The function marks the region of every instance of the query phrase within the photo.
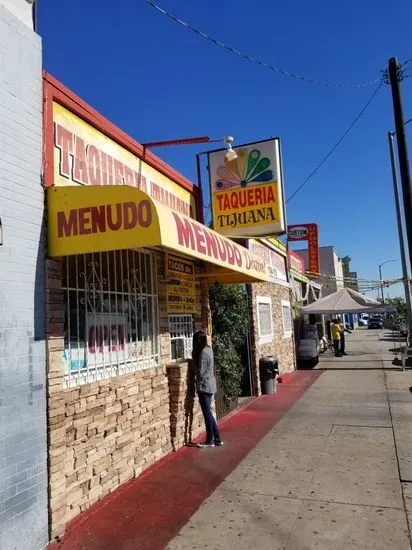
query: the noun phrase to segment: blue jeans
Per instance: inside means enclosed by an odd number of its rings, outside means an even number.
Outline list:
[[[204,418],[206,430],[206,441],[209,443],[217,442],[220,441],[220,435],[218,427],[215,419],[211,410],[211,406],[212,398],[213,394],[202,392],[198,392],[199,401]]]

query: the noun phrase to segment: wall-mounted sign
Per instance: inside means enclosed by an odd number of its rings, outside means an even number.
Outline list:
[[[294,270],[301,274],[304,274],[305,270],[304,261],[299,255],[294,252],[290,250],[288,252],[288,259],[289,267]]]
[[[196,292],[194,275],[195,271],[194,262],[174,256],[165,253],[166,267],[167,293],[167,312],[170,314],[175,314],[196,313]]]
[[[255,240],[249,240],[248,248],[252,252],[264,260],[268,268],[270,283],[287,284],[286,259],[284,256]]]
[[[213,222],[213,227],[217,232],[234,237],[251,237],[281,234],[285,232],[285,218],[280,146],[280,142],[278,138],[244,145],[234,148],[238,158],[230,161],[226,159],[226,149],[208,153],[209,172]]]
[[[288,225],[288,241],[308,241],[308,272],[315,274],[319,274],[320,270],[319,259],[318,224],[310,223],[309,224],[293,225]]]
[[[57,103],[53,103],[54,137],[54,185],[66,186],[71,185],[127,185],[136,187],[144,191],[154,199],[188,216],[195,212],[195,201],[193,195],[137,157],[120,145]]]

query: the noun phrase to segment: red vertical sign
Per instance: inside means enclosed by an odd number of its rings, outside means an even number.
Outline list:
[[[320,270],[319,259],[319,252],[318,229],[317,224],[311,223],[310,224],[292,225],[288,226],[288,241],[308,241],[308,272],[315,274],[319,274]]]

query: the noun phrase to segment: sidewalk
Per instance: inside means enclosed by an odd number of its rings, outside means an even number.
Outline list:
[[[342,550],[377,549],[411,550],[408,517],[412,520],[412,395],[408,389],[412,384],[412,373],[399,371],[393,364],[393,342],[385,337],[385,332],[361,330],[350,335],[347,344],[349,356],[344,358],[324,357],[316,370],[299,372],[280,385],[278,395],[257,399],[224,422],[221,426],[226,445],[222,448],[208,449],[186,448],[170,456],[140,478],[129,483],[94,507],[73,524],[69,533],[61,543],[51,547],[74,550],[192,550],[256,549],[261,550]]]
[[[348,340],[349,356],[342,358],[322,357],[318,370],[323,368],[323,375],[315,382],[295,405],[202,506],[167,548],[172,550],[229,548],[235,544],[237,549],[310,550],[411,549],[407,514],[412,512],[412,482],[412,444],[411,426],[412,416],[412,374],[400,372],[392,363],[394,355],[390,350],[394,346],[382,331],[357,331]]]
[[[287,382],[279,385],[277,395],[255,399],[220,424],[225,443],[224,447],[205,449],[186,447],[162,460],[137,479],[127,483],[76,519],[60,543],[50,545],[48,550],[162,550],[187,522],[200,506],[238,465],[245,457],[287,412],[313,382],[320,376],[322,372],[298,372],[287,378]]]

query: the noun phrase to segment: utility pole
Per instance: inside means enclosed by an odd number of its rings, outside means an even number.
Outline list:
[[[389,82],[391,86],[393,105],[395,125],[397,140],[398,156],[403,198],[405,223],[411,271],[412,273],[412,192],[410,171],[403,110],[400,82],[403,78],[403,73],[402,68],[399,64],[397,58],[394,57],[389,59],[388,70]]]
[[[397,219],[400,250],[402,267],[402,271],[404,282],[404,289],[407,312],[408,344],[411,345],[412,333],[412,311],[411,300],[410,285],[407,262],[406,258],[403,233],[399,194],[399,190],[393,141],[395,133],[388,132],[388,139],[390,155],[394,192]]]

